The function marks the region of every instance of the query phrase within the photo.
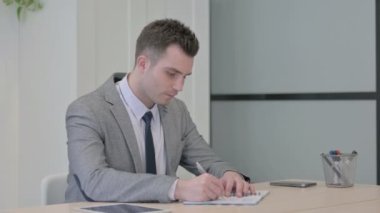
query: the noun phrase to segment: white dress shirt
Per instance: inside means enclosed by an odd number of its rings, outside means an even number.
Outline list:
[[[157,174],[165,175],[166,171],[166,161],[164,145],[164,138],[163,129],[161,124],[159,112],[158,108],[156,104],[150,109],[147,108],[133,93],[128,83],[127,78],[128,73],[123,79],[116,83],[116,88],[122,100],[129,115],[135,133],[144,170],[146,170],[145,147],[145,123],[142,118],[147,111],[152,111],[153,117],[151,123],[151,128],[155,152],[156,168]],[[175,188],[178,180],[173,183],[169,191],[168,195],[171,200],[175,200],[174,195]]]
[[[152,111],[153,117],[151,123],[151,129],[153,140],[155,152],[156,168],[157,174],[165,174],[166,170],[166,162],[164,144],[164,138],[162,126],[160,121],[160,117],[157,105],[155,104],[152,109],[148,109],[133,93],[130,88],[127,81],[125,76],[121,81],[117,82],[117,89],[129,115],[136,137],[139,149],[140,155],[143,165],[143,169],[146,170],[145,145],[145,123],[142,118],[147,111]]]

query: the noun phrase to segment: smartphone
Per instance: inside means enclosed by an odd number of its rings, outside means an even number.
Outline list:
[[[304,188],[312,186],[314,186],[318,183],[315,182],[303,181],[274,181],[270,182],[270,185],[276,186],[280,186],[295,187]]]

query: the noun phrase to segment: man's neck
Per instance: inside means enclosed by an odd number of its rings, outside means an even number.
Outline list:
[[[138,72],[134,70],[127,75],[126,79],[131,90],[136,97],[149,109],[151,109],[154,105],[154,103],[147,98],[143,98],[147,96],[145,96],[143,91],[141,91],[141,81],[139,77],[135,72]]]

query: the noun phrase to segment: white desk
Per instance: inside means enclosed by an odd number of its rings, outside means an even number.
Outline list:
[[[269,190],[270,194],[257,205],[253,206],[188,206],[181,203],[161,204],[137,204],[139,205],[164,209],[169,209],[173,212],[190,213],[198,212],[215,213],[224,213],[237,212],[241,213],[250,212],[268,213],[283,212],[305,212],[309,213],[340,212],[359,212],[363,213],[374,212],[380,212],[380,186],[372,185],[361,185],[357,184],[353,187],[347,188],[327,188],[323,182],[318,182],[318,186],[307,188],[295,188],[275,186],[271,186],[267,183],[259,183],[255,184],[256,188],[260,190]],[[75,209],[82,207],[100,205],[105,203],[91,203],[85,202],[83,203],[77,203],[54,205],[20,209],[14,209],[3,211],[9,213],[19,213],[23,212],[28,213],[46,212],[53,213],[64,213],[75,212]]]

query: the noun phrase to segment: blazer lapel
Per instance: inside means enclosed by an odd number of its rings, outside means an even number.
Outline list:
[[[159,105],[159,112],[164,134],[164,141],[166,160],[166,174],[170,176],[171,176],[175,175],[178,165],[179,164],[175,163],[179,161],[177,159],[179,154],[177,149],[180,138],[178,138],[178,131],[171,117],[172,115],[166,110],[168,110],[166,106]]]
[[[120,98],[119,94],[116,90],[115,81],[117,81],[115,77],[112,77],[111,81],[105,85],[105,97],[106,101],[110,103],[111,105],[110,109],[119,125],[123,134],[128,148],[132,157],[136,172],[137,173],[144,173],[143,168],[136,137],[134,131],[130,118]]]

